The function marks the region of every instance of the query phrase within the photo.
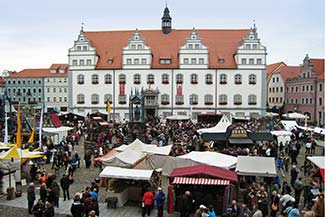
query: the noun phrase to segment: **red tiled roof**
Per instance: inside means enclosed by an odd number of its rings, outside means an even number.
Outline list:
[[[237,68],[234,57],[238,47],[241,45],[244,38],[249,33],[249,29],[245,29],[241,30],[196,30],[200,38],[202,38],[203,44],[209,48],[209,68]],[[152,68],[179,68],[179,62],[178,58],[179,52],[179,48],[184,45],[186,40],[190,35],[193,30],[177,30],[173,29],[170,34],[163,34],[161,30],[142,30],[138,31],[144,40],[146,45],[150,47],[153,55],[152,62]],[[91,32],[83,32],[90,41],[93,47],[95,47],[99,58],[96,68],[122,68],[122,51],[123,47],[127,46],[129,40],[133,35],[135,31],[133,30],[128,30],[124,31],[113,31]],[[171,64],[167,65],[160,65],[160,57],[171,57],[172,59]],[[224,63],[222,64],[218,62],[218,56],[222,56],[224,59]],[[114,60],[112,64],[108,64],[107,60],[112,58],[114,56]]]
[[[312,63],[314,67],[314,71],[316,72],[318,79],[324,79],[325,73],[324,74],[325,66],[325,59],[310,59],[310,60]]]
[[[274,71],[280,67],[285,66],[287,65],[283,62],[278,62],[276,63],[275,63],[267,65],[267,73],[268,75],[273,73]]]
[[[25,69],[17,73],[11,74],[6,78],[35,78],[54,77],[67,77],[68,75],[68,65],[66,64],[52,64],[51,68],[49,69]],[[63,67],[65,70],[65,72],[63,73],[55,72],[57,73],[51,73],[50,70],[51,69],[55,69],[57,70]]]
[[[281,76],[284,82],[289,78],[299,77],[301,69],[301,67],[299,66],[283,66],[278,70],[272,73],[279,73]]]

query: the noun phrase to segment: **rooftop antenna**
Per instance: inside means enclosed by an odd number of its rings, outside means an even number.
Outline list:
[[[167,8],[168,3],[167,5],[167,0],[165,0],[165,5]]]
[[[84,26],[84,22],[82,22],[81,25],[81,32],[83,32]]]

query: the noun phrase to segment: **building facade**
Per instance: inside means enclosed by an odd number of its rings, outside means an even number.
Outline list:
[[[298,66],[287,66],[285,63],[281,62],[280,63],[272,64],[267,67],[268,69],[268,73],[267,92],[268,98],[267,96],[268,103],[267,101],[268,108],[273,110],[278,111],[284,107],[285,103],[285,83],[288,78],[292,78],[298,76],[300,72],[300,67]]]
[[[145,115],[151,115],[163,117],[176,114],[191,115],[194,120],[199,113],[216,113],[217,111],[238,116],[250,116],[261,115],[265,113],[266,91],[266,48],[262,46],[258,37],[256,28],[241,30],[177,30],[171,28],[171,18],[166,8],[162,20],[162,30],[107,31],[93,32],[81,31],[72,48],[69,49],[69,109],[74,112],[86,114],[98,111],[105,111],[107,99],[111,101],[111,118],[129,120],[129,115],[128,98],[137,88],[145,98]]]
[[[285,112],[292,112],[296,111],[305,114],[309,116],[309,122],[322,126],[324,125],[324,88],[323,90],[324,82],[324,69],[325,59],[310,59],[307,54],[304,59],[298,76],[293,78],[286,79],[286,93],[285,98],[286,101]]]
[[[35,105],[42,105],[47,112],[54,111],[60,111],[60,109],[67,110],[68,102],[67,95],[68,97],[68,80],[67,82],[68,74],[67,76],[68,64],[53,64],[50,68],[44,69],[25,69],[17,73],[11,74],[5,78],[6,84],[6,94],[10,99],[12,104],[17,105],[19,101],[21,105],[31,106]]]

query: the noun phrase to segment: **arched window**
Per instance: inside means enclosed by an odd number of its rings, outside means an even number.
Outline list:
[[[179,73],[179,74],[176,75],[176,83],[178,84],[182,84],[183,82],[183,75]]]
[[[227,84],[227,75],[225,74],[221,74],[220,77],[220,82],[218,83],[223,84]]]
[[[92,94],[91,97],[91,103],[94,104],[98,104],[99,102],[99,95],[97,94]]]
[[[95,74],[91,76],[92,82],[92,84],[98,84],[99,83],[98,80],[98,76],[99,75]]]
[[[219,105],[226,105],[227,103],[227,95],[226,94],[222,94],[220,95],[219,96]]]
[[[190,104],[193,105],[197,105],[198,103],[198,95],[196,94],[191,94],[190,97]]]
[[[77,84],[84,84],[84,75],[78,75],[77,78]]]
[[[169,75],[165,73],[166,74],[162,74],[162,84],[169,84]]]
[[[212,78],[212,74],[207,74],[206,77],[206,84],[212,84],[213,83]]]
[[[148,74],[147,77],[147,84],[154,84],[154,75],[152,74]]]
[[[241,105],[242,103],[242,96],[240,94],[236,94],[235,96],[234,94],[234,105]]]
[[[141,82],[141,75],[139,74],[136,74],[134,75],[134,79],[133,83],[136,84],[140,84]]]
[[[249,84],[256,84],[256,75],[254,74],[250,74],[249,77]]]
[[[252,94],[248,96],[248,104],[251,105],[256,105],[257,101],[256,103],[256,97],[257,99],[256,95]]]
[[[235,84],[241,84],[242,82],[242,76],[240,74],[236,74],[235,77]]]
[[[112,84],[112,76],[110,74],[106,74],[104,78],[105,80],[105,84]]]
[[[104,97],[104,104],[106,104],[109,99],[110,103],[112,103],[112,94],[105,94]]]
[[[121,84],[125,84],[126,82],[126,75],[124,74],[120,74],[119,77],[119,83]]]
[[[170,102],[169,95],[167,94],[162,94],[161,97],[161,104],[164,105],[168,105]]]
[[[213,95],[211,94],[206,94],[204,97],[205,105],[212,105],[213,103]]]
[[[191,74],[191,84],[198,84],[198,75],[196,74]]]
[[[78,94],[77,97],[77,104],[84,104],[85,102],[85,98],[84,94]]]

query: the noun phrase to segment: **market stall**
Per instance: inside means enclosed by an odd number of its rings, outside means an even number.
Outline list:
[[[46,136],[52,136],[54,144],[58,144],[63,138],[63,137],[67,137],[69,131],[74,129],[72,127],[64,126],[60,126],[62,127],[52,128],[42,128],[43,135]]]
[[[214,206],[218,215],[224,212],[226,207],[230,202],[234,198],[232,192],[234,192],[234,184],[238,182],[236,173],[233,171],[207,165],[195,165],[197,166],[183,167],[174,169],[169,176],[170,183],[173,187],[175,194],[175,210],[179,212],[182,208],[183,199],[182,197],[185,191],[190,191],[192,195],[192,199],[196,202],[194,202],[193,210],[197,209],[201,204],[210,204]]]
[[[157,175],[154,170],[145,170],[124,168],[107,166],[100,174],[99,176],[104,178],[108,178],[108,187],[107,194],[108,198],[116,198],[117,202],[116,206],[121,207],[129,200],[140,202],[142,198],[143,187],[149,185],[157,186],[158,183],[155,183],[156,180],[155,176]]]
[[[284,130],[282,131],[271,131],[271,134],[277,138],[278,145],[280,145],[281,141],[282,142],[284,146],[285,144],[290,142],[291,140],[292,133],[288,131],[284,131]]]
[[[311,156],[306,158],[311,161],[318,169],[319,167],[319,171],[322,177],[322,181],[325,182],[325,156]]]

